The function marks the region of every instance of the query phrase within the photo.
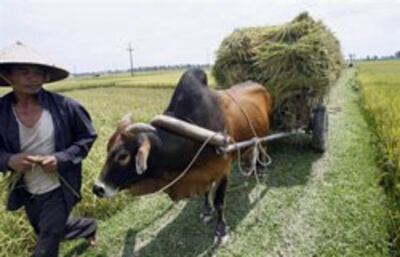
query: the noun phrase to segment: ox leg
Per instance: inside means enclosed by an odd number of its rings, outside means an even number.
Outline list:
[[[206,224],[210,222],[212,218],[213,214],[214,211],[212,205],[211,207],[209,196],[210,196],[210,192],[206,192],[205,195],[203,208],[200,214],[200,218],[203,223]]]
[[[227,227],[225,221],[224,212],[224,208],[225,194],[227,186],[227,177],[223,177],[220,182],[215,193],[214,204],[217,214],[217,223],[215,233],[215,238],[216,242],[221,244],[225,243],[228,239],[227,231]]]

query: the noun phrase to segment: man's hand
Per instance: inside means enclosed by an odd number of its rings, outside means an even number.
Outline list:
[[[32,168],[35,163],[36,162],[33,162],[30,155],[23,153],[19,153],[21,154],[15,154],[10,157],[8,164],[8,166],[14,170],[15,171],[23,174],[24,173]]]
[[[57,160],[55,156],[50,155],[48,156],[42,156],[40,162],[40,164],[44,172],[48,173],[57,171]]]
[[[42,167],[43,171],[47,173],[54,172],[57,170],[57,160],[54,156],[48,155],[50,156],[36,156],[30,155],[23,153],[18,154],[12,155],[9,161],[8,166],[14,170],[15,171],[23,174],[24,173],[30,170],[35,166],[33,165],[39,165]]]

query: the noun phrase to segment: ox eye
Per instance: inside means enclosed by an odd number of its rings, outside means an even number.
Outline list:
[[[129,152],[125,151],[119,153],[115,156],[115,160],[121,164],[122,165],[126,165],[129,161],[130,160],[130,156]]]

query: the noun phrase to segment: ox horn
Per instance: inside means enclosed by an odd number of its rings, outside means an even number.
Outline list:
[[[132,113],[128,113],[124,115],[119,122],[117,128],[118,132],[123,133],[128,126],[132,123]]]
[[[132,134],[136,134],[142,132],[156,132],[156,129],[152,126],[148,124],[142,123],[135,123],[137,124],[132,124],[126,127],[125,132],[126,133]]]
[[[133,122],[132,121],[132,113],[128,113],[124,115],[119,122],[119,124],[124,124]]]

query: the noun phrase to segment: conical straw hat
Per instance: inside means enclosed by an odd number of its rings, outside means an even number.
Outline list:
[[[4,78],[4,73],[3,68],[4,68],[12,64],[30,64],[35,65],[42,66],[49,75],[49,80],[45,82],[52,82],[64,79],[69,75],[68,71],[55,65],[50,61],[36,52],[32,49],[25,45],[20,42],[16,42],[16,43],[8,47],[1,50],[0,53],[0,86],[10,86],[9,82]]]

